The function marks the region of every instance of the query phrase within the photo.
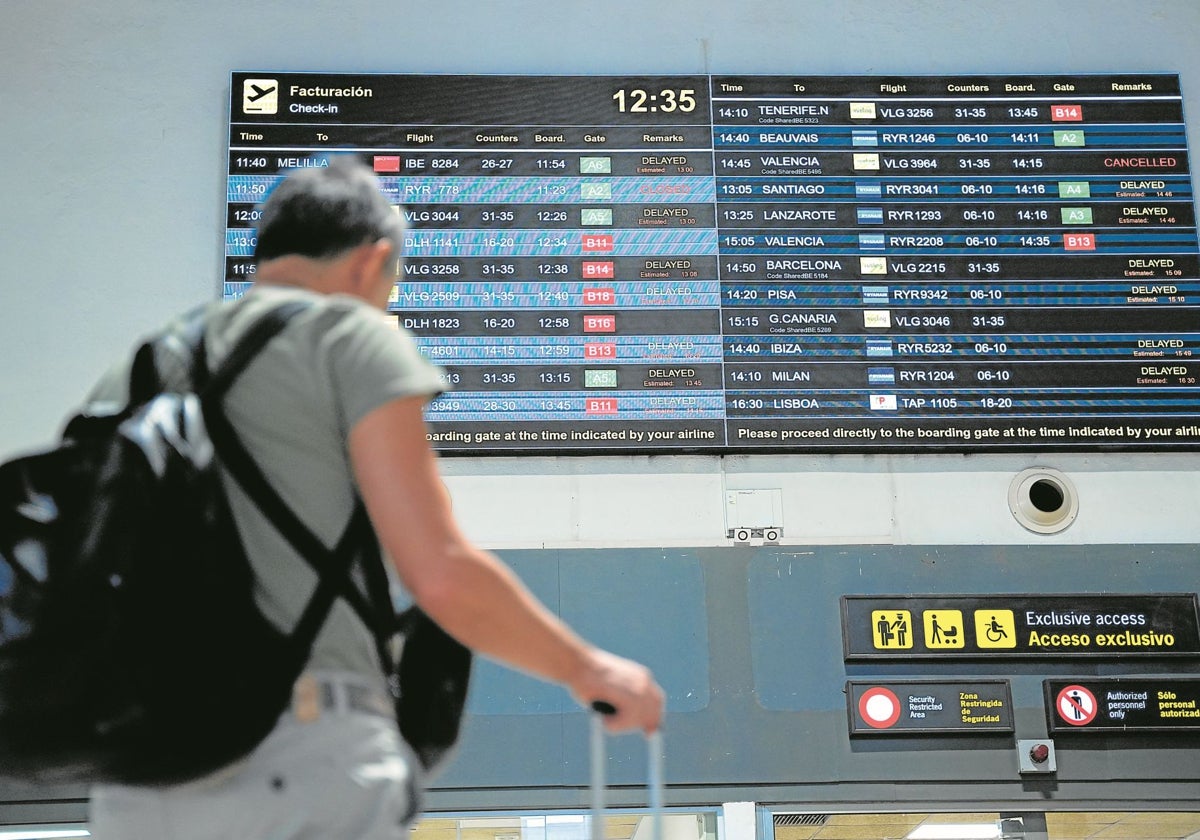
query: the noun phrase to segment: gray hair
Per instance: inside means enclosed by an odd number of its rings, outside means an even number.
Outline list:
[[[402,253],[406,227],[402,218],[387,201],[373,172],[353,157],[346,155],[329,160],[328,165],[294,170],[272,190],[261,206],[262,215],[258,226],[255,258],[260,261],[291,255],[323,259],[337,256],[356,247],[386,238],[392,243],[394,257],[399,258]]]

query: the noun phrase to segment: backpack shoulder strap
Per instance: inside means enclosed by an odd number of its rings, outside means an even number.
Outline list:
[[[280,333],[295,316],[311,307],[311,303],[304,301],[292,301],[271,310],[259,319],[238,341],[217,370],[210,375],[205,360],[206,347],[201,328],[198,339],[193,345],[193,377],[195,389],[205,402],[218,403],[241,373],[273,337]]]
[[[280,307],[267,314],[241,339],[220,368],[209,377],[202,390],[202,405],[208,430],[222,463],[267,520],[318,575],[320,582],[293,633],[297,646],[306,650],[319,630],[334,598],[341,596],[378,638],[390,618],[381,614],[380,605],[372,603],[352,581],[349,572],[356,558],[369,568],[371,559],[363,557],[374,543],[374,533],[361,500],[357,500],[349,522],[336,547],[331,551],[293,510],[271,484],[237,434],[222,408],[221,400],[238,375],[267,343],[300,311],[311,306],[306,302],[294,302]],[[196,352],[203,354],[203,345]]]

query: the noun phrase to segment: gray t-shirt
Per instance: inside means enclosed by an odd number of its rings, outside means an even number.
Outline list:
[[[259,285],[238,301],[213,307],[206,334],[209,368],[214,371],[244,332],[266,312],[290,300],[307,299],[315,305],[294,318],[235,381],[223,404],[234,429],[270,483],[297,515],[330,548],[344,532],[354,504],[355,486],[348,450],[348,435],[357,422],[375,409],[396,398],[417,395],[430,398],[444,389],[439,370],[420,355],[410,336],[387,323],[378,309],[350,296],[317,294],[296,288]],[[230,500],[244,545],[258,579],[257,599],[265,614],[281,628],[292,628],[316,586],[316,575],[260,513],[233,480],[227,480]],[[313,650],[310,667],[379,675],[379,666],[371,634],[344,600],[337,599]],[[121,399],[122,371],[104,380],[92,397]]]

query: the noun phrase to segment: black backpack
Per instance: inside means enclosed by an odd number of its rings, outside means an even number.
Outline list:
[[[268,734],[285,708],[334,599],[345,598],[373,631],[399,714],[401,730],[428,768],[441,759],[457,738],[471,664],[470,653],[414,608],[398,618],[394,613],[376,539],[360,500],[337,546],[330,550],[302,523],[272,488],[241,443],[220,407],[224,395],[245,366],[307,303],[279,307],[257,322],[211,376],[204,361],[204,313],[200,309],[138,348],[130,371],[129,403],[117,412],[82,413],[69,420],[58,447],[0,464],[0,773],[37,781],[168,783],[195,778],[247,754]],[[220,481],[223,465],[318,575],[320,582],[295,627],[283,633],[262,615],[253,597],[254,580]],[[408,633],[403,664],[394,657],[397,632]]]

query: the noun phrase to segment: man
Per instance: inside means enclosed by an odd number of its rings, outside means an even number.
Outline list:
[[[455,523],[424,428],[423,405],[442,388],[438,370],[419,355],[412,339],[381,318],[396,277],[404,230],[367,169],[347,158],[289,175],[265,201],[258,231],[256,283],[243,299],[214,307],[206,328],[209,367],[215,368],[243,332],[265,313],[289,300],[311,302],[241,375],[225,399],[226,414],[267,478],[293,510],[330,546],[346,527],[357,491],[363,499],[386,557],[417,604],[449,633],[475,651],[567,688],[582,705],[604,700],[617,710],[605,720],[610,731],[656,730],[663,714],[663,694],[646,668],[585,643],[531,595],[499,559],[468,542]],[[420,771],[393,718],[378,713],[388,707],[372,636],[350,607],[339,599],[321,631],[292,706],[251,756],[199,781],[156,789],[102,784],[92,791],[91,831],[98,840],[157,838],[379,840],[404,837],[418,804]],[[227,482],[235,518],[259,582],[258,604],[284,629],[294,625],[315,585],[315,576],[233,482]],[[102,382],[94,395],[115,398],[119,373]]]

